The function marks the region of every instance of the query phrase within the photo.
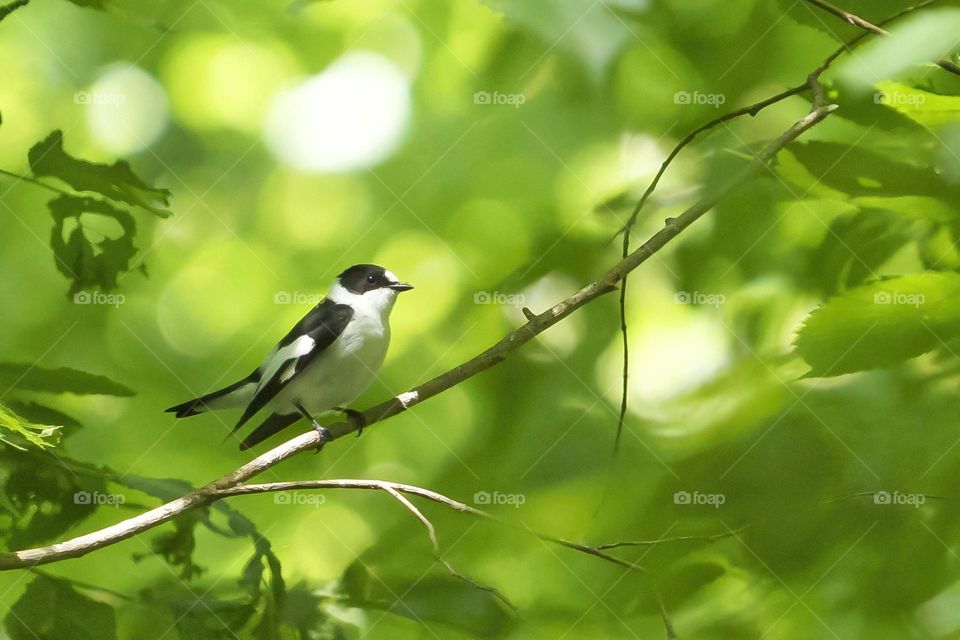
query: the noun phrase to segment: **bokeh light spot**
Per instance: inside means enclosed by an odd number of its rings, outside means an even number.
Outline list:
[[[89,90],[76,93],[74,97],[76,102],[85,106],[87,127],[90,135],[101,147],[115,154],[130,154],[145,149],[154,143],[164,131],[168,122],[168,103],[165,91],[153,76],[136,66],[125,64],[107,66]]]
[[[277,96],[265,123],[265,134],[268,147],[277,158],[292,166],[305,171],[326,172],[344,171],[376,165],[391,155],[400,143],[410,116],[410,93],[406,76],[397,66],[381,55],[369,52],[353,52],[345,55],[320,74],[310,77]]]

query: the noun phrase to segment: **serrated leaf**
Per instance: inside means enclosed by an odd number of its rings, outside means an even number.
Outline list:
[[[105,603],[94,600],[78,592],[66,581],[39,576],[30,583],[21,598],[11,607],[4,624],[11,640],[114,640],[116,636],[116,624],[114,609]]]
[[[67,367],[49,368],[25,364],[0,362],[0,388],[11,390],[62,393],[111,395],[128,397],[135,395],[135,391],[126,386],[102,376]]]
[[[942,346],[944,342],[960,334],[960,273],[927,273],[889,279],[858,288],[833,298],[809,315],[796,337],[795,348],[812,369],[807,376],[826,377],[893,365]]]
[[[116,288],[118,277],[129,270],[130,262],[136,253],[136,248],[133,243],[136,233],[136,222],[131,214],[100,200],[70,196],[62,196],[49,202],[48,206],[54,219],[54,224],[51,234],[51,248],[54,254],[58,270],[73,281],[68,294],[79,304],[89,303],[95,290],[110,291]],[[88,230],[86,221],[92,215],[117,223],[122,231],[117,237],[111,237],[93,225]],[[64,238],[66,220],[73,218],[75,225],[67,238]]]
[[[45,139],[33,146],[28,153],[30,167],[35,177],[56,177],[79,191],[93,192],[115,201],[141,207],[161,217],[171,215],[167,208],[171,194],[168,189],[151,187],[134,173],[126,161],[117,161],[111,165],[94,163],[74,158],[65,152],[63,146],[63,133],[56,129]]]

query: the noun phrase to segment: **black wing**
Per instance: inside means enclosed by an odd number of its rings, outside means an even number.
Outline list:
[[[290,349],[297,341],[305,336],[312,340],[313,344],[309,351],[297,354],[293,353],[278,363],[269,379],[264,380],[234,428],[235,432],[271,400],[315,358],[339,338],[353,316],[353,309],[348,305],[334,303],[327,298],[309,311],[278,345],[275,357],[284,358],[284,348]]]

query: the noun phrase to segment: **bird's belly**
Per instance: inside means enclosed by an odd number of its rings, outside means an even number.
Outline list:
[[[384,360],[389,342],[389,332],[386,328],[378,332],[363,331],[364,327],[356,326],[347,331],[323,353],[314,360],[278,394],[273,403],[277,410],[288,413],[294,402],[299,402],[312,414],[320,414],[336,406],[345,406],[357,398],[376,378]]]

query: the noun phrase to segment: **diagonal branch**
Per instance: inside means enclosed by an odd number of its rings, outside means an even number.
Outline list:
[[[824,0],[807,0],[812,4],[839,17],[850,24],[879,35],[886,35],[889,33],[882,28],[854,14],[840,8]]]

